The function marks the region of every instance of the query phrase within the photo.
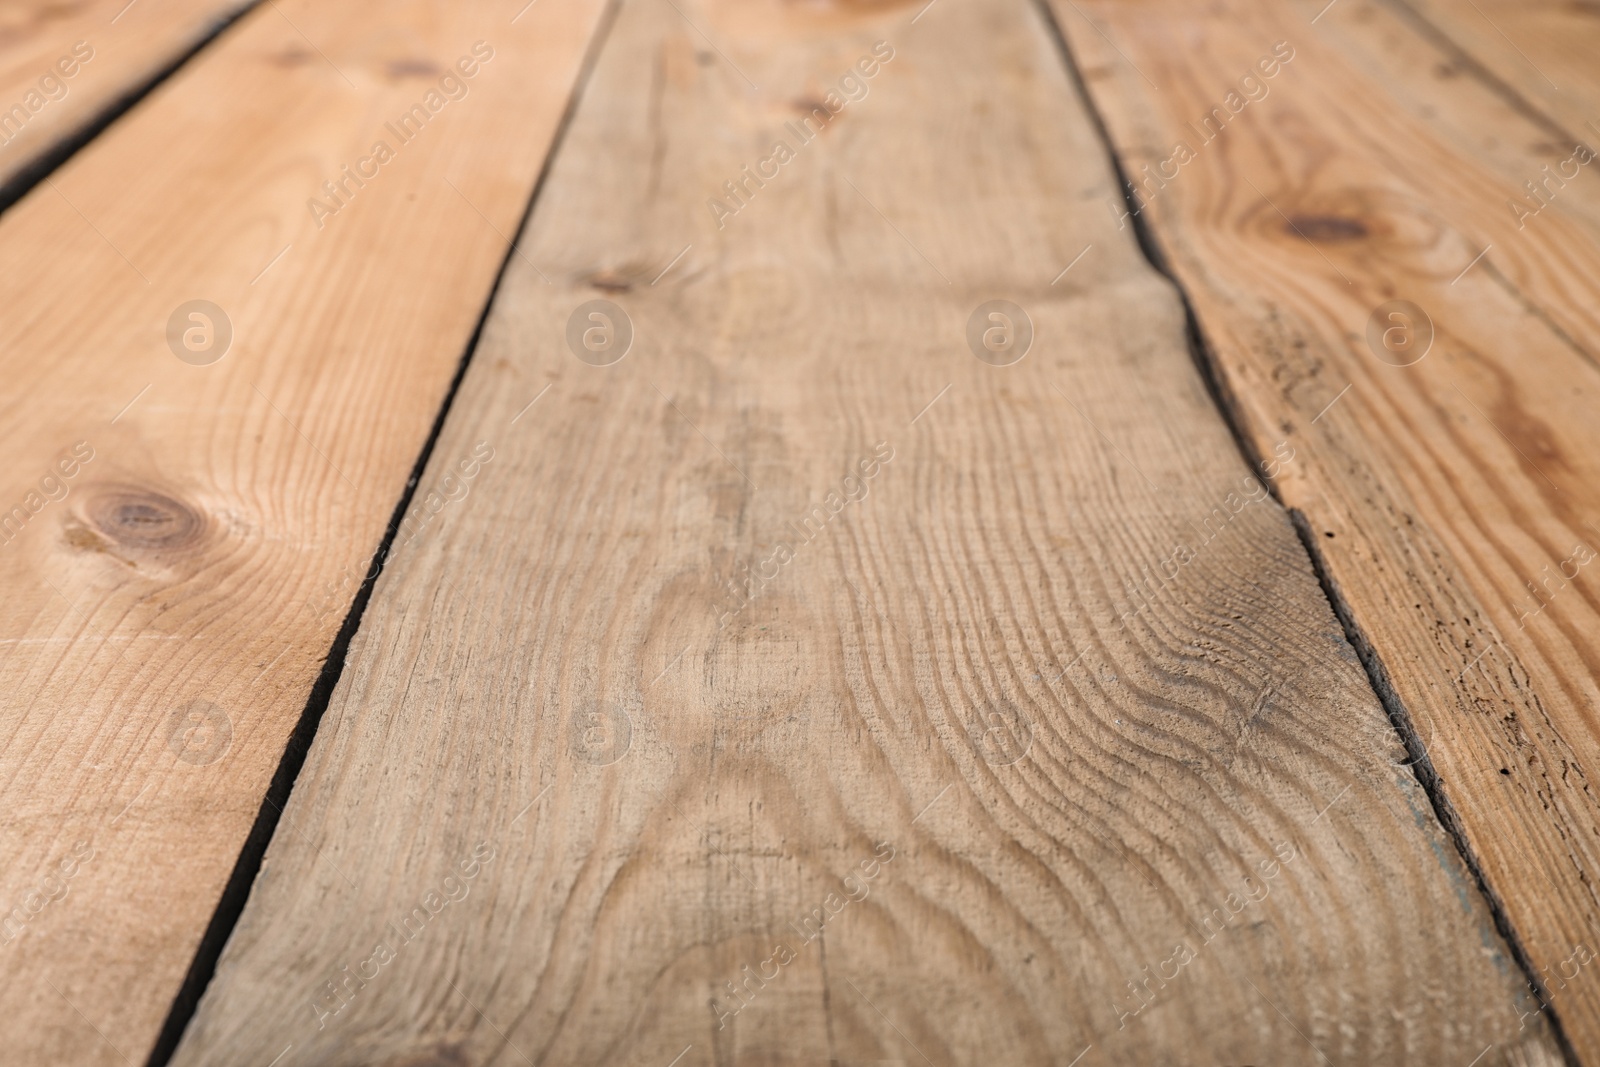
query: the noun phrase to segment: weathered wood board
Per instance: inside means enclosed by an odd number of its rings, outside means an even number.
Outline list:
[[[360,8],[278,1],[254,11],[0,219],[0,453],[0,857],[0,1059],[16,1064],[119,1064],[148,1055],[215,909],[330,646],[416,465],[523,213],[602,8],[598,1],[515,9],[500,3],[403,0]]]
[[[35,165],[98,122],[110,110],[180,59],[252,0],[82,0],[73,4],[52,0],[12,0],[0,9],[0,196]]]
[[[1587,777],[1600,761],[1595,713],[1600,671],[1600,604],[1591,563],[1600,544],[1600,324],[1600,257],[1593,175],[1565,184],[1529,219],[1506,208],[1521,173],[1536,177],[1557,147],[1546,129],[1473,75],[1390,7],[1344,0],[1312,24],[1317,5],[1157,3],[1133,8],[1096,1],[1055,5],[1095,100],[1144,202],[1139,217],[1190,296],[1225,398],[1251,448],[1266,453],[1288,438],[1304,459],[1277,482],[1282,501],[1296,511],[1397,712],[1412,724],[1415,750],[1528,952],[1545,997],[1585,1062],[1600,1062],[1600,982],[1584,971],[1600,922],[1593,872],[1600,861],[1600,808]]]
[[[817,1064],[1560,1063],[1550,1033],[1322,592],[1289,519],[1247,468],[1187,352],[1182,304],[1103,205],[1117,194],[1107,155],[1038,9],[1024,1],[846,6],[627,0],[600,57],[423,478],[455,503],[382,577],[248,905],[174,1062],[188,1067],[250,1057],[295,1064]],[[1287,480],[1310,461],[1297,437],[1267,451],[1271,475]],[[972,316],[991,299],[1022,305],[1033,338],[1020,362],[1023,317]]]

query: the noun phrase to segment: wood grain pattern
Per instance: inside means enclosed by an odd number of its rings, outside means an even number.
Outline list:
[[[96,121],[106,110],[183,56],[220,24],[248,5],[250,0],[108,0],[80,0],[71,4],[50,0],[14,0],[0,9],[0,190],[63,141]]]
[[[1425,33],[1436,33],[1484,72],[1488,81],[1529,105],[1529,111],[1561,129],[1563,142],[1577,138],[1594,147],[1600,147],[1600,73],[1595,60],[1600,48],[1600,6],[1589,0],[1399,0],[1401,12],[1421,16]]]
[[[602,53],[425,475],[429,485],[471,468],[475,479],[432,536],[384,573],[258,882],[175,1062],[186,1067],[256,1055],[295,1064],[740,1064],[1559,1063],[1542,1017],[1519,1018],[1519,976],[1316,582],[1289,520],[1250,476],[1186,354],[1182,306],[1102,206],[1115,191],[1106,155],[1036,7],[1023,3],[855,6],[629,0]],[[973,358],[963,332],[976,305],[1000,297],[1026,306],[1037,338],[1022,362],[999,368]],[[605,368],[577,359],[564,340],[575,309],[595,298],[624,307],[635,332],[626,357]],[[804,145],[794,128],[816,105],[839,109]],[[845,77],[879,43],[894,54],[872,77]],[[1300,461],[1288,444],[1273,469],[1285,477]]]
[[[1381,4],[1344,3],[1312,27],[1305,4],[1143,5],[1143,18],[1114,3],[1057,7],[1114,140],[1140,181],[1183,140],[1195,151],[1171,179],[1153,183],[1143,218],[1189,294],[1238,423],[1258,450],[1289,437],[1306,459],[1277,483],[1283,502],[1296,511],[1417,740],[1416,746],[1530,956],[1548,1002],[1585,1062],[1600,1061],[1600,984],[1582,965],[1600,933],[1600,907],[1591,873],[1600,859],[1600,812],[1588,778],[1600,757],[1596,712],[1600,666],[1600,612],[1590,554],[1600,546],[1600,425],[1593,416],[1600,387],[1595,292],[1600,279],[1593,179],[1584,175],[1521,228],[1506,206],[1509,173],[1537,172],[1550,135]],[[1376,309],[1396,298],[1419,304],[1433,324],[1433,347],[1414,365],[1367,339]],[[1290,42],[1295,57],[1208,142],[1193,128],[1278,41]]]
[[[8,386],[0,400],[0,591],[0,967],[0,1043],[7,1063],[114,1064],[146,1056],[213,912],[328,649],[403,491],[478,319],[562,113],[600,4],[548,5],[514,16],[499,3],[397,1],[363,9],[279,1],[254,12],[0,220],[0,372]],[[194,298],[217,303],[232,322],[231,349],[208,366],[177,359],[166,337],[173,311]],[[480,41],[495,52],[466,79],[445,74]],[[428,121],[404,144],[387,128],[416,104]],[[375,140],[394,141],[381,167],[371,160]],[[369,179],[359,185],[342,175],[365,159]],[[321,186],[346,181],[338,202]]]
[[[1594,279],[1600,276],[1600,175],[1590,154],[1598,143],[1588,129],[1569,131],[1479,74],[1484,66],[1439,43],[1424,23],[1411,22],[1386,4],[1357,5],[1345,9],[1335,22],[1331,13],[1313,28],[1317,39],[1336,43],[1344,75],[1356,77],[1372,90],[1350,114],[1352,123],[1382,112],[1383,122],[1353,134],[1388,169],[1403,176],[1408,194],[1445,217],[1463,243],[1459,265],[1450,271],[1444,287],[1457,294],[1465,283],[1449,284],[1483,250],[1487,276],[1526,310],[1550,319],[1559,338],[1592,364],[1600,362],[1600,304],[1594,300]]]

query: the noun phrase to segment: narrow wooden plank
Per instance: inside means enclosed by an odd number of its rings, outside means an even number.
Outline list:
[[[1549,1002],[1585,1062],[1600,1061],[1600,985],[1575,977],[1600,925],[1594,880],[1600,812],[1587,777],[1599,763],[1600,606],[1589,565],[1600,542],[1599,330],[1594,323],[1600,268],[1592,178],[1574,183],[1524,226],[1506,206],[1508,172],[1537,173],[1549,134],[1478,80],[1459,76],[1431,39],[1383,5],[1344,3],[1312,26],[1307,6],[1286,4],[1146,5],[1140,18],[1099,0],[1056,8],[1129,171],[1151,194],[1141,215],[1190,295],[1239,426],[1264,453],[1287,435],[1305,458],[1278,484],[1283,500],[1298,512],[1398,708],[1412,721],[1419,751],[1527,951]],[[1421,307],[1415,333],[1382,338],[1396,299]],[[1222,133],[1195,128],[1213,108],[1224,108]],[[1280,46],[1292,59],[1258,68]]]
[[[0,451],[8,458],[0,480],[0,856],[0,1046],[8,1063],[117,1064],[146,1056],[190,963],[328,650],[429,434],[529,196],[600,11],[599,1],[516,10],[496,1],[404,0],[356,8],[279,0],[254,12],[0,220],[0,377]],[[421,131],[404,138],[393,129],[408,114]],[[188,319],[195,299],[221,308]]]
[[[1600,147],[1600,76],[1595,57],[1600,54],[1600,8],[1590,2],[1567,0],[1397,0],[1402,12],[1421,17],[1424,34],[1437,34],[1468,61],[1458,73],[1485,76],[1490,83],[1508,90],[1530,106],[1531,111],[1561,128],[1560,147],[1570,152],[1570,140],[1579,139],[1591,148]]]
[[[249,5],[249,0],[95,0],[66,4],[51,0],[14,0],[0,11],[0,191],[63,143],[100,119],[109,109],[188,53],[221,24]]]
[[[1518,975],[1321,592],[1288,520],[1246,470],[1186,351],[1181,305],[1102,206],[1115,193],[1107,158],[1036,7],[1021,1],[837,8],[633,0],[623,6],[445,427],[425,482],[474,478],[431,537],[384,573],[252,897],[175,1062],[187,1066],[259,1055],[294,1064],[956,1064],[1558,1062],[1541,1017],[1518,1018]],[[1021,363],[994,367],[968,349],[969,316],[994,298],[1024,304],[1035,336]],[[1299,461],[1288,441],[1271,469],[1285,477]]]

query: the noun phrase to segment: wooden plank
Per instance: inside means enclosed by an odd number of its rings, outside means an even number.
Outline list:
[[[1258,451],[1289,436],[1306,460],[1277,483],[1354,622],[1424,765],[1524,946],[1549,1002],[1585,1062],[1600,1061],[1600,985],[1572,979],[1600,924],[1594,881],[1600,813],[1586,777],[1600,760],[1594,716],[1600,667],[1600,618],[1587,561],[1600,542],[1600,428],[1593,416],[1600,385],[1594,294],[1600,273],[1592,178],[1574,183],[1523,227],[1506,207],[1506,172],[1537,173],[1546,132],[1480,81],[1450,74],[1448,57],[1386,6],[1347,2],[1311,27],[1305,7],[1283,4],[1156,5],[1134,19],[1119,5],[1095,1],[1057,9],[1130,175],[1158,174],[1141,217],[1189,294],[1238,426]],[[1434,339],[1419,357],[1384,346],[1385,303],[1405,299],[1422,308]],[[1294,54],[1267,79],[1255,65],[1280,42]],[[1193,124],[1221,106],[1225,129],[1202,138]]]
[[[1566,0],[1397,0],[1397,12],[1418,22],[1421,34],[1438,37],[1442,51],[1460,56],[1456,61],[1446,61],[1455,73],[1479,77],[1502,95],[1525,104],[1533,121],[1556,128],[1556,146],[1569,153],[1575,139],[1593,148],[1600,147],[1600,74],[1594,57],[1600,53],[1600,8],[1589,2]]]
[[[9,201],[13,183],[31,181],[30,171],[102,121],[107,115],[250,4],[251,0],[167,0],[130,4],[128,0],[87,0],[69,5],[49,0],[15,0],[0,11],[0,201]]]
[[[600,11],[599,1],[515,10],[495,1],[407,0],[356,9],[279,0],[254,12],[0,220],[0,374],[9,385],[1,399],[0,636],[0,926],[6,981],[0,988],[0,1044],[9,1063],[116,1064],[148,1054],[206,929],[331,644],[417,462],[526,205]],[[212,322],[187,318],[191,300],[213,301]],[[405,114],[421,132],[394,133]]]
[[[424,482],[475,477],[430,538],[384,573],[253,894],[174,1062],[186,1067],[256,1056],[297,1064],[1303,1063],[1559,1063],[1541,1016],[1518,1020],[1519,975],[1320,590],[1288,519],[1250,476],[1186,352],[1182,306],[1102,206],[1115,189],[1105,153],[1036,7],[1025,2],[771,9],[639,0],[622,7],[442,433]],[[996,367],[968,350],[973,309],[994,298],[1025,305],[1035,339],[1020,363]],[[802,141],[813,103],[838,112]],[[1272,468],[1284,477],[1299,462],[1289,442]]]
[[[1594,300],[1592,279],[1600,275],[1600,188],[1592,155],[1593,139],[1570,133],[1487,76],[1470,76],[1478,69],[1422,23],[1386,5],[1352,5],[1338,21],[1320,20],[1316,28],[1318,38],[1334,38],[1349,75],[1377,88],[1364,107],[1404,113],[1406,123],[1354,128],[1345,135],[1365,142],[1390,168],[1404,174],[1427,226],[1436,223],[1427,213],[1437,208],[1461,239],[1460,264],[1449,271],[1449,282],[1483,249],[1490,276],[1510,284],[1517,302],[1552,320],[1556,329],[1590,355],[1600,350],[1600,305]],[[1427,139],[1414,145],[1394,138],[1409,138],[1420,129]],[[1449,167],[1449,176],[1441,181],[1440,167]]]

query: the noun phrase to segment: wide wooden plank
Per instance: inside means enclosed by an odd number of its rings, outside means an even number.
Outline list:
[[[277,0],[251,14],[0,219],[0,451],[7,457],[0,485],[0,939],[0,1059],[25,1064],[117,1064],[147,1055],[180,987],[325,658],[427,439],[525,207],[602,6],[597,2],[538,6],[520,16],[497,1],[403,0],[358,8]]]
[[[1138,18],[1122,5],[1095,1],[1056,8],[1144,205],[1139,215],[1189,294],[1237,425],[1263,454],[1287,436],[1305,457],[1278,485],[1283,501],[1297,512],[1400,717],[1410,721],[1414,748],[1525,947],[1540,989],[1529,1002],[1550,1004],[1585,1062],[1600,1061],[1600,986],[1574,979],[1600,925],[1593,871],[1600,860],[1600,809],[1586,777],[1600,762],[1595,710],[1600,691],[1600,609],[1588,567],[1600,545],[1599,303],[1600,259],[1593,176],[1581,175],[1528,219],[1506,209],[1511,173],[1539,174],[1551,135],[1478,78],[1465,77],[1433,39],[1384,5],[1345,1],[1312,26],[1305,4],[1144,5]]]
[[[1182,305],[1103,206],[1116,193],[1106,154],[1037,8],[1021,0],[860,7],[628,0],[607,42],[435,450],[425,484],[474,479],[427,539],[385,571],[251,898],[174,1063],[280,1057],[277,1064],[756,1064],[1559,1063],[1542,1016],[1518,1017],[1520,978],[1328,604],[1288,518],[1247,470],[1186,352]],[[1022,304],[1034,336],[1021,362],[1003,366],[983,345],[982,302]],[[1285,478],[1301,461],[1288,441],[1269,469]]]
[[[0,9],[0,202],[9,201],[12,184],[29,180],[30,172],[144,87],[253,1],[241,0],[89,0],[67,4],[52,0],[13,0]]]

